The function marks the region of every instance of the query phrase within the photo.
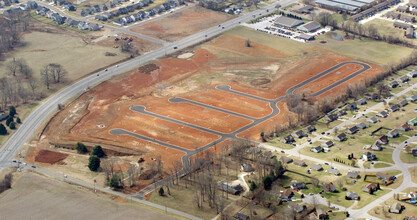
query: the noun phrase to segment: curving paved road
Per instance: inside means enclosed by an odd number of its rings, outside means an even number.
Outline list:
[[[145,106],[133,106],[129,109],[135,112],[148,115],[161,119],[193,128],[205,132],[220,136],[220,138],[213,142],[201,147],[197,150],[190,150],[184,151],[184,148],[183,148],[150,138],[131,132],[121,129],[114,129],[110,131],[111,134],[118,135],[128,135],[165,146],[176,150],[180,149],[187,153],[182,158],[183,168],[178,175],[184,174],[190,167],[190,163],[189,161],[190,157],[194,155],[228,139],[236,139],[246,141],[248,140],[237,137],[238,134],[259,124],[279,114],[281,112],[277,106],[277,103],[293,95],[295,90],[316,80],[345,65],[354,63],[362,66],[362,68],[339,81],[334,83],[319,91],[311,95],[312,96],[319,95],[333,88],[370,69],[371,67],[367,64],[355,61],[350,61],[346,62],[343,62],[323,71],[316,75],[288,89],[285,96],[274,99],[267,99],[237,91],[231,89],[231,87],[227,85],[220,85],[216,86],[217,89],[253,99],[261,100],[270,104],[272,111],[269,115],[261,118],[248,118],[248,116],[243,115],[219,108],[210,106],[202,103],[182,98],[171,98],[169,101],[173,103],[182,103],[184,102],[200,106],[201,107],[210,109],[226,113],[231,113],[236,116],[247,119],[249,119],[253,122],[230,133],[223,133],[189,123],[174,119],[147,111]],[[134,196],[141,198],[147,193],[154,190],[158,186],[162,185],[170,179],[165,179],[145,188]],[[258,142],[252,142],[258,145]]]

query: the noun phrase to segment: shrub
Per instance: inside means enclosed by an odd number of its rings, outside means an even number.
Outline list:
[[[18,116],[16,119],[16,123],[19,123],[20,125],[21,121],[21,120]]]
[[[249,188],[250,188],[250,191],[253,191],[258,187],[255,182],[252,181]]]
[[[6,125],[9,126],[12,121],[13,123],[13,117],[12,117],[9,115],[6,120]]]

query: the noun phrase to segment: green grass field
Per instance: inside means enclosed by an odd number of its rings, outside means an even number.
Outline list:
[[[303,55],[306,49],[311,48],[312,46],[284,38],[278,37],[248,28],[243,26],[239,26],[229,31],[225,32],[227,34],[245,39],[250,39],[250,40],[258,43],[263,44],[280,51],[281,52],[287,54],[291,56],[299,55]]]
[[[321,35],[315,41],[311,42],[311,45],[315,45],[335,51],[337,53],[360,60],[366,61],[382,65],[399,62],[403,58],[407,57],[413,50],[409,48],[388,44],[388,43],[364,39],[360,40],[357,38],[354,40],[348,40],[338,41],[332,39],[326,35]],[[342,36],[345,34],[337,30],[336,32]],[[320,41],[328,41],[325,44],[321,44]]]

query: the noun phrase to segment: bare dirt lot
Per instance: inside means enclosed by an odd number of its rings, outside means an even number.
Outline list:
[[[155,117],[131,111],[130,107],[136,105],[144,105],[147,111],[202,127],[226,133],[233,131],[249,123],[247,119],[188,103],[169,103],[169,98],[177,97],[189,99],[206,105],[220,108],[256,118],[261,118],[271,113],[270,103],[216,89],[217,85],[228,84],[234,90],[261,97],[272,99],[283,96],[289,88],[339,63],[352,60],[352,59],[319,47],[306,45],[291,40],[284,44],[269,46],[266,34],[260,40],[254,36],[250,47],[245,47],[246,31],[242,31],[239,38],[237,33],[223,35],[209,42],[188,50],[186,58],[172,58],[183,57],[176,54],[171,58],[165,58],[121,76],[116,77],[97,86],[80,97],[55,116],[46,128],[42,139],[43,143],[74,144],[78,141],[90,143],[89,145],[100,144],[107,150],[124,153],[136,158],[147,157],[144,166],[149,168],[149,158],[160,155],[167,173],[174,161],[178,161],[184,153],[126,135],[113,135],[108,132],[113,129],[119,128],[157,140],[189,149],[198,148],[219,138],[217,135]],[[262,129],[277,123],[288,123],[290,114],[284,101],[277,104],[280,109],[279,115],[244,132],[240,133],[238,137],[245,137],[257,140]],[[316,90],[334,82],[334,77],[323,77],[310,83],[308,88]],[[330,74],[341,78],[355,70],[357,66],[348,66]],[[339,91],[347,85],[363,79],[363,76],[356,77],[334,89],[333,93]],[[381,70],[378,66],[372,64],[372,69],[362,74],[369,76]]]
[[[2,218],[7,219],[104,219],[177,219],[174,217],[165,215],[157,211],[149,209],[138,204],[129,201],[99,193],[94,193],[83,188],[59,181],[54,180],[32,173],[25,173],[13,184],[12,189],[7,191],[0,195],[0,211]]]
[[[176,41],[185,37],[221,23],[227,20],[232,18],[233,16],[222,13],[217,12],[197,6],[193,6],[184,10],[154,21],[149,22],[143,25],[133,28],[132,31],[171,42]]]

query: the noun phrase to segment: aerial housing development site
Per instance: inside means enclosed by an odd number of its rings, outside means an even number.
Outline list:
[[[202,219],[235,220],[374,219],[417,220],[417,41],[416,34],[417,0],[84,0],[0,0],[0,219],[150,219]]]

